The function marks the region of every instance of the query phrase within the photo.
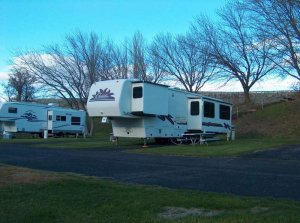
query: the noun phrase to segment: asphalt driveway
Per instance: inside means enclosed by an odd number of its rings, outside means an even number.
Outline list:
[[[284,198],[300,200],[300,146],[291,146],[277,150],[251,154],[237,158],[200,158],[188,157],[144,155],[125,153],[123,149],[113,150],[109,149],[105,150],[101,149],[85,150],[66,150],[34,148],[29,145],[11,144],[0,144],[0,163],[36,169],[60,172],[70,172],[113,179],[125,182],[162,186],[172,188],[197,190],[199,191],[229,193],[237,195]]]

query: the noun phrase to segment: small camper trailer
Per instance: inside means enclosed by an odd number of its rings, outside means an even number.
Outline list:
[[[49,104],[49,105],[33,103],[19,102],[8,102],[0,104],[0,127],[2,131],[3,137],[5,134],[22,133],[28,133],[39,134],[41,137],[44,133],[49,134],[57,135],[72,134],[84,134],[85,129],[86,117],[86,113],[81,110],[76,110],[64,108]]]
[[[231,119],[232,105],[221,100],[207,97],[162,85],[143,81],[131,80],[110,80],[98,82],[92,85],[87,104],[87,108],[88,112],[91,117],[104,117],[104,120],[111,120],[114,137],[154,138],[158,140],[165,139],[180,139],[184,134],[193,133],[212,133],[227,133],[231,131]]]

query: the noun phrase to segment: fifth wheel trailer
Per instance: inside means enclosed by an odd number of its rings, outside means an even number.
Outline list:
[[[88,113],[92,117],[104,117],[104,120],[111,120],[114,137],[148,138],[163,139],[173,139],[182,137],[183,134],[192,133],[226,133],[230,132],[232,127],[231,120],[232,104],[213,98],[203,96],[199,94],[188,92],[163,85],[129,79],[123,80],[115,80],[101,81],[93,84],[90,90],[87,106]]]
[[[86,113],[81,110],[76,110],[59,107],[51,104],[47,105],[43,104],[22,102],[8,102],[4,103],[0,103],[0,126],[2,133],[6,134],[23,133],[33,133],[42,135],[46,132],[48,134],[58,135],[71,134],[83,134],[86,129]]]

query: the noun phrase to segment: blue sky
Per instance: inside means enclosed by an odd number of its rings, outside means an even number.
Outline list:
[[[28,50],[41,48],[41,46],[64,41],[64,36],[78,30],[85,32],[94,32],[104,37],[108,37],[117,42],[122,41],[127,37],[131,37],[135,31],[139,30],[149,42],[152,37],[161,32],[184,33],[188,28],[193,19],[203,13],[213,17],[216,9],[224,5],[226,0],[189,0],[185,1],[181,0],[106,0],[47,0],[0,0],[0,72],[6,72],[9,61],[14,54],[11,53],[19,49]]]
[[[38,0],[0,0],[0,82],[6,80],[9,69],[9,61],[13,56],[13,52],[20,50],[24,50],[39,49],[46,45],[63,42],[67,34],[73,33],[78,30],[87,33],[92,31],[104,37],[108,37],[117,42],[123,41],[126,38],[130,38],[138,29],[143,35],[149,42],[157,33],[168,32],[176,34],[185,33],[188,29],[190,24],[195,18],[201,14],[205,14],[213,19],[216,15],[216,10],[225,5],[226,0],[127,0]],[[274,79],[273,82],[268,82],[267,86],[263,84],[259,84],[252,90],[265,90],[288,89],[293,80],[289,80],[285,83]],[[239,83],[230,86],[230,90],[241,91],[242,89]],[[205,90],[228,90],[224,88],[220,89],[215,86],[205,86]]]

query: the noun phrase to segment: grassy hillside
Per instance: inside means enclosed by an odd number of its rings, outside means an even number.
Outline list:
[[[300,100],[299,99],[292,101],[288,101],[275,104],[268,106],[261,110],[244,115],[240,118],[235,123],[237,135],[241,137],[274,137],[295,138],[300,137]]]

